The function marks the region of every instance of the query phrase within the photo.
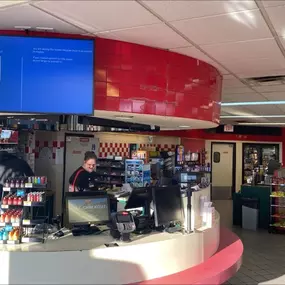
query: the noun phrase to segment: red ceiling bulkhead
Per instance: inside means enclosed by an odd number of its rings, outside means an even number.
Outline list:
[[[95,106],[96,110],[102,110],[153,115],[176,117],[201,120],[219,123],[222,82],[222,78],[218,71],[210,65],[196,59],[172,52],[140,45],[112,40],[96,38],[95,81]]]

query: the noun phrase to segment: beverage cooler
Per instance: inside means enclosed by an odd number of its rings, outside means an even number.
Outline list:
[[[253,169],[261,167],[263,169],[267,167],[270,159],[271,155],[275,154],[277,159],[279,159],[279,144],[249,144],[245,143],[244,145],[243,143],[243,183],[247,183],[247,181],[252,175],[252,173]]]

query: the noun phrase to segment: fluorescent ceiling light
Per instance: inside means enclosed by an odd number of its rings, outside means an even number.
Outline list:
[[[37,30],[44,30],[45,31],[50,30],[54,30],[54,28],[48,27],[36,27]]]
[[[219,117],[222,119],[226,119],[243,118],[285,118],[285,115],[223,115]]]
[[[19,29],[21,29],[28,30],[32,28],[31,26],[14,26],[14,28]]]
[[[186,125],[183,125],[179,126],[179,128],[189,128],[191,127]]]
[[[117,119],[127,119],[125,120],[133,119],[133,116],[122,116],[124,115],[120,116],[119,115],[114,117]]]
[[[285,104],[285,101],[257,101],[255,102],[227,102],[221,103],[221,106],[241,106],[258,105],[281,105]]]
[[[238,123],[238,125],[254,125],[269,126],[274,125],[276,126],[285,125],[284,121],[283,123],[279,123],[275,122],[271,123],[253,122],[251,123],[245,122],[243,123]]]

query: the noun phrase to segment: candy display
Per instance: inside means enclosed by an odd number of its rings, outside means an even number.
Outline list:
[[[46,185],[47,181],[47,177],[43,176],[35,176],[31,177],[27,177],[11,178],[7,179],[4,184],[4,187],[9,188],[23,188],[27,187],[31,188],[31,183],[33,187],[42,186]]]

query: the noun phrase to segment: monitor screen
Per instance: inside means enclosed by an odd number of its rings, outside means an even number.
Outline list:
[[[96,197],[92,196],[88,197],[68,197],[66,201],[68,220],[69,224],[93,224],[91,223],[98,224],[108,222],[110,218],[109,198],[107,196],[103,197]]]
[[[183,214],[180,186],[168,186],[166,187],[153,187],[153,200],[154,210],[155,226],[168,225],[172,222],[183,221]]]
[[[81,40],[52,38],[0,36],[0,89],[1,99],[0,112],[46,113],[73,114],[93,114],[94,109],[93,102],[93,85],[94,79],[93,75],[94,63],[93,57],[94,53],[94,40]]]
[[[133,188],[133,189],[129,198],[126,204],[125,209],[131,209],[144,207],[151,203],[152,197],[152,193],[151,195],[152,188],[148,187],[141,187],[137,188]]]
[[[3,130],[2,129],[0,138],[3,139],[10,139],[12,132],[11,130]]]

